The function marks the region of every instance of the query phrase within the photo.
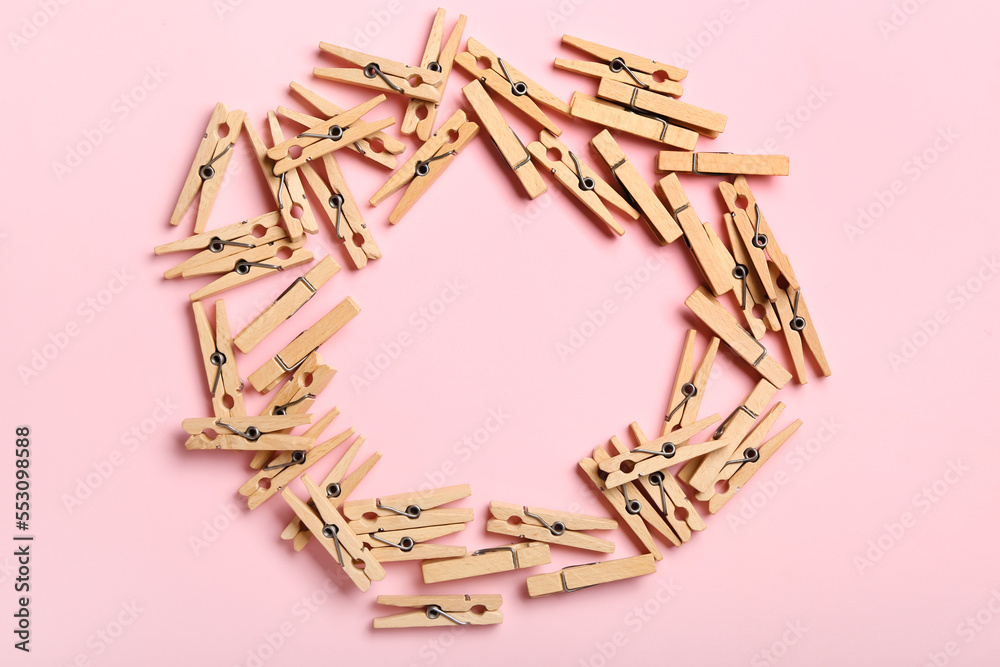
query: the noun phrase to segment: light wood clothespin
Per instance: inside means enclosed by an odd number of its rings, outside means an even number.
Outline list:
[[[422,563],[423,581],[428,584],[494,574],[543,565],[551,562],[549,545],[542,542],[518,542],[511,544],[495,547],[480,549],[463,557],[427,560]]]
[[[468,484],[464,484],[423,491],[406,493],[361,500],[345,502],[343,509],[345,517],[350,520],[352,529],[360,534],[367,534],[379,531],[392,531],[469,522],[473,520],[473,510],[469,508],[441,508],[440,506],[471,495],[471,489]]]
[[[373,554],[381,563],[456,557],[464,556],[467,552],[466,547],[461,545],[439,544],[428,542],[440,537],[465,530],[465,523],[457,523],[438,526],[430,526],[389,531],[382,530],[359,535],[363,543],[372,550]]]
[[[793,289],[789,284],[782,289],[779,285],[777,296],[772,305],[779,321],[789,349],[797,379],[800,384],[806,384],[808,380],[807,376],[803,345],[811,352],[823,375],[829,377],[832,373],[824,352],[804,298],[800,289]],[[770,275],[776,284],[780,284],[783,278],[780,269],[773,263],[769,262]]]
[[[202,360],[205,368],[209,393],[212,398],[213,410],[216,417],[242,417],[246,415],[245,403],[242,391],[244,385],[238,371],[227,312],[224,301],[220,299],[215,302],[215,315],[216,325],[214,333],[209,323],[204,305],[196,300],[192,305]]]
[[[720,341],[718,337],[712,337],[697,368],[694,368],[694,346],[697,335],[696,330],[690,329],[687,333],[677,367],[668,405],[660,435],[666,436],[681,427],[689,426],[697,421],[697,417],[707,384],[718,349]],[[686,444],[685,440],[676,444]]]
[[[293,371],[314,351],[331,337],[356,315],[360,312],[360,307],[349,297],[342,301],[314,324],[300,334],[271,359],[267,361],[249,376],[249,381],[258,392],[265,393],[273,389],[285,374]]]
[[[769,355],[765,346],[739,325],[734,316],[711,295],[704,287],[700,286],[688,298],[685,302],[689,309],[745,361],[749,364],[765,379],[779,389],[791,379],[791,374]]]
[[[194,228],[195,233],[200,233],[204,230],[222,184],[226,169],[233,154],[233,149],[239,137],[246,114],[240,110],[229,111],[223,103],[217,103],[211,116],[203,138],[200,143],[170,219],[170,225],[178,225],[200,191],[201,195]],[[223,125],[227,128],[226,134],[220,135]]]
[[[313,74],[318,78],[365,87],[383,92],[393,92],[412,98],[437,103],[441,101],[441,92],[435,87],[443,80],[442,73],[421,67],[414,67],[390,60],[369,55],[322,41],[319,46],[320,50],[356,65],[349,68],[314,68]]]
[[[265,243],[280,237],[272,232],[280,220],[278,212],[272,212],[219,228],[155,247],[154,254],[159,255],[185,251],[200,251],[179,264],[164,272],[164,277],[169,279],[179,277],[185,269],[215,258],[225,252],[235,252],[242,248],[252,247],[260,243]]]
[[[596,173],[547,130],[541,130],[539,141],[530,143],[527,150],[537,162],[548,171],[576,198],[615,233],[621,237],[625,231],[608,210],[604,203],[610,204],[633,219],[638,219],[639,215],[638,211]],[[549,158],[550,153],[554,153],[553,159]]]
[[[747,179],[738,175],[731,186],[727,183],[720,183],[720,189],[730,214],[738,214],[741,209],[746,219],[752,224],[754,232],[750,235],[746,225],[738,229],[748,251],[750,247],[766,253],[768,258],[779,268],[780,274],[795,291],[800,287],[789,259],[781,249],[749,186]],[[768,278],[770,271],[765,271],[759,276],[762,281]],[[756,268],[759,264],[755,262],[751,265]],[[767,292],[769,300],[772,292]],[[744,237],[744,229],[748,234]]]
[[[197,301],[217,295],[243,285],[248,284],[269,276],[276,272],[295,267],[313,261],[313,254],[306,249],[301,247],[292,251],[286,258],[282,258],[279,254],[262,263],[237,263],[231,270],[207,285],[197,290],[190,295],[191,301]]]
[[[582,532],[588,530],[615,530],[619,524],[613,519],[519,505],[495,501],[491,501],[490,510],[492,517],[487,524],[487,531],[527,539],[598,552],[613,553],[616,547],[613,542]]]
[[[600,584],[623,580],[654,573],[656,568],[654,559],[649,553],[643,555],[588,564],[571,566],[555,572],[530,576],[526,581],[529,596],[533,598],[563,592],[572,592]]]
[[[679,82],[687,76],[687,70],[648,59],[565,34],[562,39],[562,43],[579,49],[599,59],[600,63],[555,58],[555,67],[594,78],[614,80],[656,92],[679,97],[683,91]]]
[[[625,198],[632,206],[640,211],[653,233],[662,245],[672,242],[682,235],[680,228],[639,172],[607,130],[603,130],[589,141],[592,146],[601,156],[610,168],[612,175],[622,188]]]
[[[619,104],[636,113],[650,115],[687,128],[707,137],[714,138],[724,131],[727,120],[726,115],[677,100],[667,96],[625,83],[605,78],[600,81],[597,97]],[[670,151],[661,151],[661,156]]]
[[[503,158],[520,182],[530,199],[534,199],[546,191],[547,187],[532,162],[531,156],[524,144],[509,125],[483,87],[482,83],[477,79],[463,87],[463,93],[478,116],[481,125],[487,132]]]
[[[646,476],[673,466],[699,457],[726,445],[724,440],[710,440],[704,443],[677,445],[688,441],[696,434],[720,420],[720,415],[716,414],[683,427],[653,441],[641,442],[637,448],[629,452],[612,457],[599,463],[599,469],[607,487],[617,487],[627,482],[633,482],[641,476]],[[638,424],[633,423],[632,427],[634,431],[638,431]]]
[[[266,267],[280,252],[287,253],[300,249],[304,244],[304,238],[294,241],[289,239],[284,229],[278,228],[272,228],[264,237],[273,239],[246,248],[242,247],[231,247],[219,253],[213,257],[203,258],[201,262],[185,268],[181,274],[182,279],[217,274],[229,273],[240,267],[246,267],[261,266]]]
[[[478,133],[479,127],[476,123],[468,121],[464,110],[458,109],[452,115],[388,180],[370,199],[370,204],[376,206],[389,196],[403,187],[408,186],[406,190],[389,217],[389,222],[395,224],[401,219],[456,158],[463,149]]]
[[[303,474],[301,479],[313,503],[312,508],[298,497],[288,488],[283,489],[281,494],[300,520],[336,560],[360,590],[367,591],[372,581],[383,580],[386,574],[384,569],[367,548],[365,548],[324,492],[307,474]]]
[[[655,116],[638,114],[623,107],[595,97],[576,92],[572,96],[570,104],[572,116],[591,122],[685,151],[694,150],[699,134],[692,130],[670,123],[666,120]]]
[[[453,625],[490,625],[502,623],[503,615],[499,609],[502,603],[502,595],[449,595],[399,596],[379,595],[376,600],[378,604],[399,607],[416,608],[417,610],[374,619],[374,629],[380,629],[420,627],[445,627]]]
[[[442,48],[444,28],[445,10],[440,8],[436,12],[421,62],[420,67],[441,73],[441,81],[434,86],[443,97],[448,80],[461,40],[467,19],[464,14],[460,15],[448,39]],[[403,135],[416,134],[421,141],[426,141],[431,137],[439,104],[417,99],[409,99],[400,129]]]
[[[295,279],[283,293],[235,336],[234,343],[244,353],[248,353],[258,345],[269,334],[283,322],[296,313],[335,274],[340,270],[339,264],[328,255],[305,274]]]
[[[183,428],[191,435],[185,443],[186,449],[220,449],[242,451],[263,449],[275,451],[308,450],[314,443],[314,439],[302,436],[295,436],[280,432],[298,426],[310,424],[312,420],[312,415],[270,415],[250,417],[196,418],[185,419],[182,423]]]
[[[691,152],[661,151],[657,157],[656,168],[658,172],[668,172],[687,173],[699,175],[770,175],[787,176],[789,172],[789,157],[782,155],[749,155],[715,152]]]

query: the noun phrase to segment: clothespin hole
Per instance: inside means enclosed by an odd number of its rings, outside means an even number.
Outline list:
[[[522,519],[517,515],[513,515],[507,518],[507,523],[512,526],[517,526],[522,523]]]
[[[418,75],[415,74],[407,79],[411,87],[416,87],[420,86],[423,82],[422,78]]]
[[[674,517],[678,520],[683,522],[687,520],[689,513],[687,509],[683,507],[676,507],[674,513]]]
[[[271,478],[264,477],[258,481],[258,489],[266,490],[270,488],[271,484]]]
[[[453,144],[459,139],[459,132],[456,130],[449,130],[448,135],[448,143]]]
[[[718,480],[715,485],[715,490],[716,494],[726,494],[729,490],[729,480]]]
[[[555,162],[560,162],[562,159],[562,153],[559,148],[555,147],[550,147],[546,152],[546,156],[550,161]]]
[[[476,65],[478,69],[483,70],[487,70],[492,68],[492,61],[487,57],[483,56],[476,59]]]
[[[302,147],[297,145],[293,145],[289,147],[288,154],[293,159],[297,159],[301,157],[302,153]]]
[[[415,116],[420,120],[425,120],[429,114],[426,104],[421,104],[416,107]]]
[[[313,373],[306,373],[302,376],[301,383],[301,387],[307,387],[311,385],[313,381]]]
[[[362,519],[363,521],[372,522],[378,518],[378,514],[374,512],[368,512],[363,514]]]
[[[356,569],[364,571],[363,570],[365,569],[366,565],[363,560],[352,560],[352,564]]]
[[[381,139],[373,138],[367,140],[370,148],[373,152],[377,153],[381,153],[385,152],[385,148],[384,143]],[[426,118],[426,109],[423,114]],[[418,111],[418,119],[419,117],[419,109]],[[421,110],[423,107],[420,107]]]
[[[359,248],[363,246],[365,242],[365,236],[359,232],[352,235],[352,240],[353,244]]]
[[[279,259],[286,260],[292,256],[293,252],[290,248],[286,247],[280,247],[277,252],[276,255]]]
[[[741,194],[736,197],[735,202],[735,206],[740,209],[746,209],[749,203],[747,197]]]
[[[635,466],[634,462],[627,460],[622,461],[620,465],[620,470],[625,473],[630,473],[634,470]]]
[[[789,287],[789,283],[787,279],[784,275],[779,275],[776,280],[776,285],[780,290],[785,290]]]
[[[210,428],[202,430],[203,435],[205,435],[208,439],[212,440],[216,439],[217,435],[218,435],[216,431]]]
[[[653,72],[651,76],[656,83],[662,83],[668,79],[669,77],[666,71],[660,70]]]
[[[487,610],[484,605],[474,605],[468,612],[477,616],[481,616],[485,614]]]
[[[233,397],[227,394],[222,397],[222,403],[225,408],[230,409],[234,407],[235,401]]]
[[[261,238],[266,234],[267,230],[264,226],[260,225],[255,225],[251,231],[251,235],[257,238]]]
[[[227,137],[230,131],[230,127],[227,123],[223,122],[223,123],[219,125],[217,130],[219,138],[223,138]]]
[[[290,209],[290,216],[296,219],[301,219],[304,212],[304,209],[298,204],[293,204]]]

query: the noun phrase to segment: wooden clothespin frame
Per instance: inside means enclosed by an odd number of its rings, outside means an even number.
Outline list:
[[[429,584],[500,573],[548,564],[552,561],[548,544],[541,542],[518,542],[511,544],[481,549],[462,557],[441,559],[427,560],[422,563],[423,578],[425,583]]]
[[[532,162],[530,154],[524,144],[508,124],[484,88],[481,82],[477,79],[463,87],[463,93],[478,116],[481,125],[487,132],[503,158],[520,182],[525,191],[531,199],[538,197],[548,189]]]
[[[782,155],[749,155],[714,152],[691,152],[661,151],[657,157],[656,168],[658,172],[688,173],[698,175],[764,175],[787,176],[789,172],[789,157]]]
[[[294,241],[289,239],[284,229],[278,228],[272,228],[262,239],[263,243],[253,244],[249,248],[240,247],[230,248],[210,258],[202,258],[201,262],[182,270],[181,278],[189,278],[217,274],[229,273],[241,266],[248,268],[254,266],[268,266],[273,259],[281,252],[289,253],[300,248],[304,245],[304,238]],[[273,240],[264,241],[265,237]]]
[[[467,552],[466,547],[461,545],[439,544],[428,542],[434,539],[465,530],[465,523],[456,523],[438,526],[429,526],[388,531],[377,531],[360,535],[361,540],[381,563],[457,557],[464,556]]]
[[[285,374],[294,371],[310,354],[331,337],[356,315],[360,312],[360,307],[349,297],[342,301],[314,324],[300,334],[271,359],[267,361],[249,376],[249,381],[258,392],[265,393],[274,388]]]
[[[282,323],[296,313],[325,284],[340,270],[339,264],[328,255],[313,267],[304,275],[296,278],[283,293],[235,336],[234,343],[244,353],[248,353],[258,345],[268,335]]]
[[[378,131],[367,137],[360,139],[346,147],[365,158],[390,169],[396,169],[396,156],[406,151],[406,145],[398,139],[382,131]],[[277,113],[307,128],[316,125],[323,120],[342,114],[345,109],[329,101],[313,91],[294,81],[289,84],[290,90],[323,116],[321,118],[295,111],[283,106],[278,106]]]
[[[724,131],[727,117],[723,114],[677,100],[671,97],[621,82],[605,78],[600,81],[597,97],[626,107],[631,111],[642,114],[648,114],[687,128],[707,137],[714,138]],[[661,151],[661,156],[670,151]]]
[[[472,495],[469,484],[463,484],[424,491],[399,494],[344,503],[343,511],[346,518],[350,520],[352,529],[361,534],[367,534],[379,531],[390,531],[419,528],[469,522],[473,520],[473,510],[469,508],[441,508],[440,506]]]
[[[704,443],[679,445],[676,443],[687,443],[693,436],[720,420],[720,415],[716,414],[683,427],[652,441],[641,442],[636,449],[610,458],[599,463],[599,469],[606,487],[618,487],[626,483],[690,460],[697,458],[726,445],[726,440],[710,440]],[[633,422],[632,429],[640,433],[637,424]]]
[[[437,103],[441,101],[441,94],[436,87],[443,79],[442,74],[423,67],[414,67],[390,60],[369,55],[322,41],[319,46],[321,51],[352,63],[356,67],[344,68],[314,68],[314,76],[323,79],[360,86],[383,92],[397,93],[412,98]]]
[[[420,627],[446,627],[456,625],[490,625],[502,623],[503,615],[499,609],[502,603],[502,595],[449,595],[399,596],[379,595],[376,600],[378,604],[399,607],[416,608],[417,610],[374,619],[374,629],[380,629]]]
[[[320,483],[320,488],[325,491],[326,496],[335,508],[339,508],[376,464],[382,456],[382,452],[375,452],[348,475],[347,471],[365,440],[363,436],[358,436],[331,471]],[[282,539],[293,541],[293,547],[295,551],[301,551],[311,538],[312,534],[301,522],[296,515],[290,521],[281,534]],[[311,498],[308,504],[313,505]]]
[[[788,283],[782,288],[783,275],[775,263],[769,262],[769,269],[772,278],[778,286],[778,295],[772,304],[789,348],[797,380],[801,385],[808,382],[803,345],[809,349],[824,376],[830,376],[832,372],[823,350],[806,303],[800,289],[793,289]]]
[[[739,211],[743,210],[743,216],[751,225],[737,225],[741,237],[748,252],[751,246],[762,254],[766,251],[768,257],[778,268],[782,277],[794,289],[799,289],[799,284],[787,255],[782,251],[753,194],[745,177],[737,175],[731,187],[728,183],[720,183],[720,190],[730,213],[740,219]],[[764,271],[762,265],[755,261],[751,265],[755,268],[759,267],[762,272],[759,276],[762,281],[769,279],[769,271]],[[773,294],[766,290],[769,300]],[[752,236],[749,230],[752,225]]]
[[[696,330],[690,329],[687,333],[677,367],[663,424],[660,432],[660,436],[667,436],[679,428],[689,426],[697,421],[697,417],[720,342],[718,337],[712,337],[697,368],[694,367],[694,346],[697,335]],[[685,440],[677,444],[686,444]]]
[[[217,418],[246,416],[246,410],[242,390],[244,385],[238,371],[227,312],[224,301],[220,299],[216,301],[215,308],[216,327],[214,332],[209,324],[204,305],[197,301],[192,304],[196,329],[198,336],[201,356],[206,372],[208,390],[212,400],[213,412]]]
[[[239,137],[246,114],[240,110],[229,111],[224,104],[218,102],[213,111],[203,138],[200,143],[170,219],[170,224],[174,226],[178,225],[198,194],[201,193],[194,228],[194,233],[200,233],[204,230],[218,194],[236,143]],[[224,125],[227,129],[225,136],[220,131]]]
[[[490,510],[492,517],[487,524],[487,531],[521,538],[603,553],[614,553],[615,543],[583,532],[587,530],[615,530],[619,524],[613,519],[519,505],[495,501],[491,501]]]
[[[361,591],[367,591],[372,581],[385,579],[385,570],[363,545],[325,493],[307,474],[303,474],[301,479],[313,503],[312,508],[298,497],[288,488],[283,489],[281,494],[300,520],[335,559]]]
[[[478,133],[479,127],[476,123],[468,121],[464,110],[458,109],[452,115],[407,161],[370,199],[370,204],[376,206],[389,196],[400,189],[406,187],[404,194],[389,216],[389,222],[395,224],[405,215],[434,182],[439,178],[465,147]]]
[[[529,144],[528,151],[541,167],[547,170],[575,197],[599,219],[618,235],[623,235],[625,231],[608,210],[605,204],[610,204],[634,220],[639,218],[639,212],[594,171],[547,130],[541,130],[539,141]],[[550,153],[555,153],[553,159],[549,158]]]
[[[270,462],[239,488],[239,493],[247,498],[249,508],[253,510],[283,488],[293,479],[306,470],[331,450],[342,444],[354,434],[354,429],[350,428],[330,439],[315,445],[307,451],[301,450],[279,452]],[[317,439],[339,412],[338,408],[334,408],[305,432],[303,436]]]
[[[669,244],[682,235],[680,227],[667,211],[662,203],[611,135],[608,130],[603,130],[590,140],[591,145],[606,162],[613,176],[623,190],[625,199],[640,212],[649,225],[651,230],[662,245]]]
[[[623,580],[654,573],[656,569],[654,559],[649,553],[633,557],[567,567],[555,572],[530,576],[526,581],[529,596],[533,598],[563,592],[572,592],[600,584]]]
[[[696,147],[698,133],[655,116],[638,114],[623,107],[595,97],[576,92],[571,97],[570,107],[572,116],[591,122],[681,150],[690,151]]]
[[[281,236],[271,233],[278,228],[283,233],[277,225],[280,220],[278,213],[272,212],[244,220],[224,227],[193,235],[187,238],[154,247],[154,254],[158,255],[187,251],[199,251],[184,261],[164,272],[164,277],[169,279],[180,277],[184,270],[215,258],[224,253],[238,252],[240,248],[252,247],[261,243],[266,243]]]
[[[308,450],[314,443],[314,438],[295,436],[280,432],[299,426],[310,424],[313,416],[305,413],[304,415],[270,415],[251,417],[191,418],[183,420],[182,427],[191,435],[185,443],[186,449],[220,449],[242,451],[264,449],[274,451]]]
[[[659,93],[680,97],[683,91],[679,82],[687,76],[687,70],[648,59],[565,34],[562,39],[562,43],[583,51],[599,59],[600,63],[555,58],[555,68],[595,78],[613,80]]]
[[[464,14],[460,15],[447,41],[442,45],[444,29],[445,10],[438,8],[435,14],[428,40],[421,61],[420,67],[441,73],[441,81],[434,86],[443,97],[448,80],[463,34],[467,19]],[[409,99],[401,125],[401,132],[405,135],[416,134],[421,141],[426,141],[432,136],[437,111],[439,104],[417,99]]]
[[[313,261],[313,254],[308,250],[301,247],[292,251],[285,259],[279,255],[270,258],[267,262],[238,264],[231,270],[207,285],[197,290],[190,295],[191,301],[197,301],[211,297],[269,276],[276,272],[295,267]]]

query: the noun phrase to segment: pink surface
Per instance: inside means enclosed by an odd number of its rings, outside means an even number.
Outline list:
[[[476,37],[562,97],[596,84],[550,67],[553,57],[581,57],[558,43],[566,32],[689,68],[683,100],[729,114],[725,135],[699,148],[791,155],[791,177],[753,180],[755,192],[803,285],[835,375],[783,390],[778,397],[806,425],[684,549],[667,549],[655,575],[568,595],[528,600],[521,572],[425,588],[416,564],[388,565],[389,576],[366,595],[356,591],[315,543],[298,555],[278,535],[290,512],[276,497],[250,515],[234,492],[250,475],[245,454],[184,451],[181,418],[209,414],[187,296],[195,282],[161,280],[174,258],[153,258],[151,247],[188,234],[192,221],[170,229],[167,220],[213,103],[245,109],[259,129],[267,109],[291,102],[286,83],[297,80],[348,106],[367,93],[312,78],[321,39],[412,63],[422,51],[435,5],[427,3],[285,3],[280,10],[263,2],[67,3],[16,0],[5,4],[6,214],[0,224],[0,263],[6,314],[2,432],[13,446],[15,425],[30,425],[33,439],[32,653],[16,651],[8,628],[3,664],[306,665],[327,663],[445,665],[559,664],[800,665],[986,665],[1000,652],[995,474],[1000,458],[989,425],[997,406],[997,227],[982,194],[993,188],[998,93],[994,3],[717,3],[482,2],[448,6],[448,30],[460,11],[470,16],[466,36]],[[682,302],[696,285],[696,268],[680,242],[661,249],[638,222],[620,240],[605,233],[550,181],[550,196],[530,204],[513,185],[483,134],[398,226],[385,222],[396,199],[364,212],[385,258],[355,272],[327,227],[309,245],[346,266],[312,302],[240,363],[244,376],[335,303],[350,294],[363,312],[321,350],[339,373],[313,412],[339,405],[343,412],[329,432],[352,425],[385,456],[354,497],[400,492],[428,483],[471,483],[477,522],[449,541],[475,548],[504,542],[483,532],[489,499],[603,514],[611,511],[580,476],[575,462],[636,419],[649,433],[657,430],[685,330],[694,323]],[[502,592],[504,625],[477,629],[373,632],[374,595],[433,592]],[[246,138],[242,139],[210,224],[218,226],[272,209]],[[741,364],[726,361],[713,376],[702,412],[727,414],[754,383]],[[287,273],[226,295],[236,329],[287,285]],[[359,202],[367,199],[389,173],[349,155],[340,160]],[[716,179],[684,179],[696,210],[722,230]],[[10,627],[15,601],[12,547],[0,549],[0,608]],[[574,355],[558,353],[607,299],[616,310]],[[597,165],[586,143],[597,127],[567,120],[564,141]],[[13,455],[0,470],[0,496],[12,535]],[[552,565],[534,572],[595,560],[586,552],[554,548]],[[654,146],[621,140],[651,180]],[[466,74],[455,71],[441,112],[460,104]],[[639,553],[635,541],[618,531],[618,557]],[[36,376],[21,378],[36,352],[50,356]],[[787,364],[784,342],[771,334],[768,346]],[[401,119],[402,101],[383,104]],[[264,402],[248,388],[251,409]]]

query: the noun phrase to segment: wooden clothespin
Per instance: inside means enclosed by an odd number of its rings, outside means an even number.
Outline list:
[[[640,114],[602,99],[575,92],[570,100],[571,116],[591,122],[685,151],[692,151],[697,144],[698,133],[655,116]]]
[[[765,379],[779,389],[785,385],[791,377],[790,373],[769,355],[765,346],[739,325],[734,316],[711,295],[704,287],[700,286],[688,298],[685,303],[708,327]]]
[[[406,144],[385,132],[378,131],[365,138],[359,139],[346,147],[365,158],[390,169],[396,169],[396,156],[406,151]],[[289,84],[290,90],[301,98],[322,116],[321,118],[295,111],[283,106],[278,106],[277,113],[307,128],[343,113],[345,109],[329,101],[313,91],[294,81]]]
[[[638,211],[596,173],[555,137],[546,130],[541,130],[539,141],[530,143],[527,150],[539,164],[548,171],[575,197],[614,232],[621,237],[625,231],[608,210],[604,203],[610,204],[634,220],[639,217]]]
[[[809,349],[825,377],[832,373],[800,289],[794,289],[786,283],[784,287],[778,287],[778,295],[772,304],[789,348],[797,380],[801,384],[807,384],[807,378],[803,344]],[[776,264],[769,262],[769,269],[772,278],[779,286],[784,278]]]
[[[281,494],[300,520],[336,560],[360,590],[367,591],[372,581],[382,580],[385,576],[385,570],[363,545],[325,493],[307,474],[303,474],[301,479],[313,503],[312,508],[299,498],[288,488],[283,489]]]
[[[555,67],[594,78],[613,80],[659,93],[680,97],[683,91],[679,82],[687,76],[687,70],[644,58],[619,50],[568,35],[563,35],[562,43],[577,48],[599,59],[600,63],[555,58]]]
[[[263,449],[275,451],[308,450],[314,443],[314,439],[302,436],[295,436],[280,432],[298,426],[310,424],[312,420],[312,415],[271,415],[251,417],[191,418],[183,420],[182,427],[191,435],[185,443],[186,449],[219,449],[243,451]]]
[[[623,190],[626,201],[641,212],[653,233],[662,245],[672,242],[682,235],[680,227],[667,211],[662,203],[608,131],[604,130],[590,140],[591,145],[602,157],[610,169],[612,174]]]
[[[370,204],[376,206],[387,197],[405,186],[408,186],[402,197],[389,217],[389,222],[395,224],[401,219],[454,160],[469,142],[478,134],[479,126],[475,123],[467,120],[465,112],[459,108],[407,161],[370,199]]]
[[[563,592],[571,592],[597,585],[654,573],[656,568],[654,559],[649,553],[633,557],[567,567],[555,572],[530,576],[526,579],[529,597],[538,597]]]
[[[441,94],[436,87],[443,79],[442,73],[421,67],[414,67],[390,60],[369,55],[322,41],[319,46],[320,50],[351,63],[357,67],[343,68],[314,68],[313,74],[319,78],[360,86],[384,92],[393,92],[412,98],[437,103],[441,101]]]
[[[249,381],[258,392],[265,393],[274,388],[285,374],[294,371],[308,356],[331,337],[356,315],[360,312],[360,307],[349,297],[342,301],[314,324],[300,334],[271,359],[267,361],[249,376]]]
[[[657,157],[656,166],[657,171],[662,172],[688,173],[698,175],[772,175],[787,176],[789,172],[789,157],[782,155],[749,155],[715,152],[693,152],[661,151]]]
[[[301,248],[304,244],[304,237],[295,242],[289,239],[284,229],[278,228],[272,228],[262,239],[261,243],[247,244],[252,247],[231,247],[217,254],[213,257],[201,258],[201,262],[187,267],[181,273],[181,278],[189,278],[217,274],[230,273],[239,267],[266,266],[281,252],[288,254]],[[274,240],[264,241],[266,237]]]
[[[251,510],[256,508],[330,451],[343,443],[354,434],[354,429],[350,428],[330,439],[315,445],[307,451],[301,450],[279,452],[270,462],[239,488],[239,493],[248,498],[248,505]],[[340,412],[335,407],[321,419],[312,425],[303,435],[316,440],[329,424]]]
[[[267,151],[267,156],[274,161],[273,174],[280,176],[312,160],[350,145],[394,124],[394,118],[390,117],[371,122],[361,122],[362,117],[385,100],[385,95],[379,95],[367,101],[319,123],[309,128],[295,137],[279,143]]]
[[[325,284],[340,270],[339,264],[328,255],[305,274],[295,279],[283,293],[235,336],[234,343],[244,353],[248,353],[258,345],[269,334],[283,322],[296,313]]]
[[[466,546],[430,543],[430,541],[465,529],[464,522],[439,526],[430,526],[415,528],[407,528],[389,531],[382,530],[359,535],[363,543],[381,563],[456,557],[464,556],[467,552]]]
[[[344,455],[320,484],[320,488],[325,491],[326,496],[335,508],[339,508],[379,460],[382,456],[381,452],[375,452],[348,475],[347,470],[365,440],[363,436],[358,436]],[[311,538],[312,534],[295,515],[281,533],[281,539],[292,540],[295,551],[301,551]],[[314,506],[310,498],[309,505]]]
[[[197,301],[217,295],[243,285],[248,284],[269,276],[276,272],[295,267],[313,261],[313,254],[307,249],[301,247],[289,252],[286,257],[282,257],[283,251],[289,248],[280,249],[277,255],[270,258],[265,262],[238,262],[231,270],[207,285],[197,290],[190,295],[191,301]]]
[[[547,564],[551,562],[549,545],[542,542],[519,542],[513,544],[481,549],[463,557],[427,560],[422,563],[423,580],[427,584],[443,582],[505,572]]]
[[[694,346],[697,335],[696,329],[689,329],[686,335],[680,359],[678,363],[660,436],[666,436],[681,427],[689,426],[697,421],[697,417],[707,384],[718,349],[720,341],[718,337],[712,337],[697,368],[694,368]],[[685,440],[677,444],[686,444]]]
[[[200,191],[201,195],[194,227],[195,233],[200,233],[204,230],[221,186],[226,169],[233,154],[232,150],[239,137],[246,114],[240,110],[229,111],[224,104],[218,102],[213,111],[203,138],[200,143],[170,219],[170,225],[178,225]]]
[[[183,239],[158,246],[154,250],[154,255],[158,255],[187,251],[200,251],[183,262],[164,272],[164,277],[169,279],[179,277],[185,269],[216,257],[227,251],[231,252],[275,240],[275,235],[270,236],[268,241],[262,240],[275,229],[280,219],[276,211],[244,220],[224,227],[193,235]]]
[[[441,73],[441,81],[434,86],[443,97],[448,80],[461,40],[467,19],[464,14],[460,15],[447,41],[442,45],[444,29],[445,10],[438,8],[435,14],[428,40],[419,67]],[[439,104],[417,99],[409,99],[401,126],[401,132],[405,135],[416,134],[421,141],[426,141],[431,137]]]
[[[459,523],[463,524],[473,520],[473,510],[469,508],[441,508],[440,506],[471,495],[471,487],[467,484],[463,484],[425,491],[406,493],[369,499],[345,502],[343,507],[344,515],[351,523],[352,530],[360,534],[368,534],[381,531],[409,530],[431,526],[442,526]]]
[[[582,532],[588,530],[615,530],[619,524],[613,519],[518,505],[491,500],[490,509],[492,517],[487,524],[487,531],[527,539],[598,552],[613,553],[616,547],[613,542]]]
[[[707,137],[714,138],[724,131],[727,120],[726,115],[677,100],[671,97],[607,78],[600,81],[597,97],[624,106],[630,111],[644,115],[650,115],[687,128]],[[670,151],[661,151],[661,156]]]
[[[477,79],[463,87],[463,93],[478,116],[481,125],[487,132],[503,158],[520,182],[531,200],[538,197],[548,189],[531,160],[531,156],[524,144],[506,121],[483,87],[482,83]]]
[[[521,73],[508,62],[498,56],[473,38],[468,38],[467,51],[456,55],[456,62],[472,76],[546,130],[557,136],[561,135],[561,130],[537,105],[542,104],[569,116],[569,105]]]
[[[192,304],[196,329],[198,334],[201,356],[205,368],[209,393],[212,398],[213,412],[217,418],[246,416],[245,404],[242,389],[244,385],[238,371],[227,312],[224,301],[220,299],[216,301],[215,308],[216,327],[214,333],[209,323],[204,306],[199,300]]]
[[[640,442],[638,447],[630,452],[617,455],[599,463],[599,469],[606,487],[617,487],[627,482],[633,482],[638,478],[699,457],[726,445],[724,440],[710,440],[703,443],[678,445],[689,441],[693,436],[720,420],[720,415],[716,414],[683,427],[652,441]],[[632,430],[640,432],[637,424],[633,423]]]
[[[720,190],[731,216],[736,216],[736,221],[745,220],[736,225],[747,252],[752,248],[762,255],[766,251],[768,257],[778,268],[782,277],[794,289],[799,289],[799,284],[787,255],[782,251],[753,194],[745,177],[737,176],[731,186],[727,183],[720,183]],[[763,266],[758,260],[753,260],[752,267],[759,269],[758,274],[762,282],[766,280],[774,281],[769,278],[769,271],[765,271]],[[773,292],[765,289],[769,299],[773,300],[772,294],[777,294],[777,290],[772,287]]]
[[[710,452],[700,459],[692,461],[683,467],[677,475],[681,480],[699,491],[706,491],[717,479],[719,473],[731,458],[730,454],[736,450],[747,435],[759,415],[777,392],[777,388],[766,380],[760,380],[745,400],[722,422],[713,435],[716,440],[726,439],[727,446]]]
[[[417,610],[374,619],[374,629],[421,627],[445,627],[453,625],[490,625],[502,623],[503,615],[499,609],[502,603],[502,595],[448,595],[400,596],[378,595],[377,604],[399,607],[415,608]]]

